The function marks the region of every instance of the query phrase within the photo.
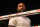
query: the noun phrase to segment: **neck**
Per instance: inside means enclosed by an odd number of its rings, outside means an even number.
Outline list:
[[[25,10],[23,11],[18,11],[18,13],[27,11]]]

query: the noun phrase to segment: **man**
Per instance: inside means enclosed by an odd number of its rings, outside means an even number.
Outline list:
[[[10,18],[9,22],[8,27],[30,27],[30,19],[25,16],[18,16],[16,17]],[[23,12],[27,9],[26,8],[24,3],[19,3],[17,6],[17,11],[19,12]]]

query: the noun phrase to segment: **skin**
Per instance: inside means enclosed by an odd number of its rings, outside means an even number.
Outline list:
[[[20,12],[22,12],[26,10],[25,4],[21,3],[19,3],[17,7],[17,11]]]
[[[8,27],[14,27],[16,26],[8,25]]]

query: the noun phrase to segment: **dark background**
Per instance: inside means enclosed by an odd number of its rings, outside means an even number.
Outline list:
[[[16,13],[17,12],[17,9],[16,8],[17,8],[17,5],[19,2],[22,2],[26,4],[27,7],[27,10],[34,10],[34,9],[39,9],[40,8],[40,1],[39,0],[2,0],[0,1],[0,16],[2,16],[2,15],[8,15],[8,14]],[[37,26],[37,25],[40,25],[40,14],[37,14],[37,15],[26,16],[29,17],[31,19],[31,24],[33,27],[35,25]],[[0,21],[0,22],[5,22],[6,24],[8,24],[7,22],[8,22],[8,20]],[[2,25],[4,26],[5,24],[3,23],[3,24],[0,24],[1,26],[2,27]],[[4,24],[4,25],[3,25]],[[7,27],[7,26],[6,27]]]

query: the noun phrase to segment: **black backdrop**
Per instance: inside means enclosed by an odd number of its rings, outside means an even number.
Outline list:
[[[32,10],[40,8],[40,1],[38,0],[8,0],[4,1],[6,0],[1,0],[0,3],[0,16],[5,15],[11,14],[17,12],[17,8],[16,10],[17,6],[17,4],[20,2],[22,2],[26,4],[27,8],[27,10]],[[28,17],[31,19],[31,23],[32,27],[34,25],[40,25],[40,14],[35,15],[27,16]]]

